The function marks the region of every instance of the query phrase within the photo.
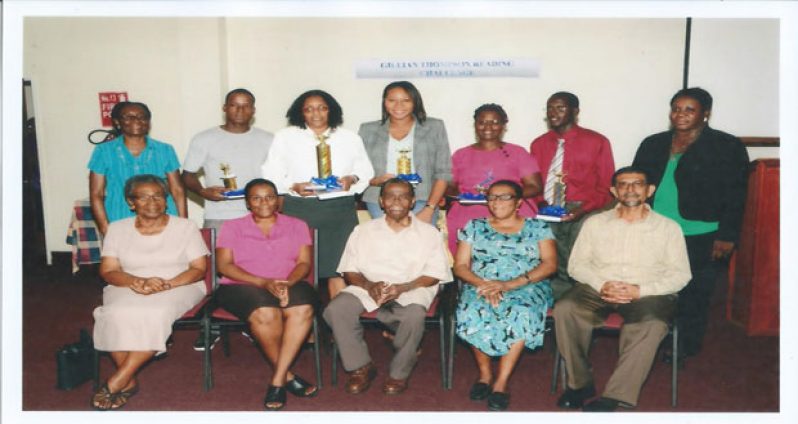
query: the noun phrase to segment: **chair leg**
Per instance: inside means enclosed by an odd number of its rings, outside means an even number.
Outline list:
[[[550,393],[553,394],[557,392],[558,381],[560,370],[560,359],[561,357],[558,350],[555,350],[554,356],[553,367],[551,382]]]
[[[213,380],[211,358],[210,340],[211,324],[208,318],[204,318],[202,325],[202,328],[204,341],[203,362],[204,386],[204,391],[210,391],[213,386]]]
[[[226,326],[221,326],[220,328],[221,338],[223,346],[223,351],[226,357],[230,357],[230,351],[229,334],[228,330]]]
[[[100,373],[100,351],[94,349],[93,354],[93,368],[92,372],[93,386],[93,391],[97,391],[99,387]]]
[[[447,366],[446,355],[446,345],[445,341],[446,337],[446,331],[444,315],[443,313],[440,313],[438,322],[439,330],[440,338],[439,336],[440,352],[441,382],[443,389],[448,390]]]
[[[321,367],[320,356],[320,347],[318,319],[314,316],[312,329],[314,342],[313,344],[314,362],[316,374],[316,385],[319,390],[323,387],[323,383]]]
[[[447,332],[448,332],[448,351],[447,360],[448,364],[447,375],[447,389],[452,389],[453,381],[454,350],[455,344],[455,324],[456,324],[454,316],[450,315]]]
[[[337,386],[337,372],[338,354],[337,347],[333,339],[331,342],[332,355],[331,378],[331,382],[332,386]]]
[[[674,409],[677,405],[678,375],[678,364],[679,360],[678,341],[678,325],[674,322],[672,329],[672,376],[671,380],[672,388],[672,406]]]

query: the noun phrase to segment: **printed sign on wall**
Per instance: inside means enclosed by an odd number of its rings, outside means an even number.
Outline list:
[[[113,125],[111,117],[111,111],[116,104],[128,100],[128,96],[127,92],[100,92],[99,97],[102,126],[105,127],[112,127]]]
[[[466,78],[489,77],[504,77],[535,78],[539,76],[540,66],[538,60],[529,58],[484,58],[476,59],[466,58],[461,59],[368,59],[357,61],[355,65],[356,77],[361,79],[370,78]]]

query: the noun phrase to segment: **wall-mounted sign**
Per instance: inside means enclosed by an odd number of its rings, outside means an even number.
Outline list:
[[[356,78],[454,78],[503,77],[534,78],[539,76],[539,60],[527,58],[483,58],[477,59],[465,58],[463,59],[370,59],[360,60],[355,63]]]
[[[127,92],[99,92],[99,98],[102,126],[105,127],[112,127],[113,125],[111,117],[111,112],[115,104],[128,100],[128,96]]]

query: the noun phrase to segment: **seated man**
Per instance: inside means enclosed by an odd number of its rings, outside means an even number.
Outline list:
[[[425,315],[438,290],[438,282],[451,282],[452,276],[443,238],[436,228],[421,221],[410,214],[415,200],[412,184],[394,177],[381,186],[379,203],[386,215],[358,225],[349,237],[337,271],[342,274],[348,286],[328,304],[323,316],[332,329],[335,341],[340,351],[344,368],[350,373],[345,388],[348,393],[355,394],[366,391],[377,374],[363,338],[359,315],[365,311],[378,310],[376,318],[394,332],[393,345],[396,350],[383,389],[385,394],[400,394],[406,389],[408,377],[417,360],[417,351],[423,335]]]
[[[586,219],[570,256],[568,271],[578,283],[555,304],[554,312],[557,346],[564,359],[568,377],[566,390],[557,403],[559,407],[576,409],[596,394],[587,356],[594,327],[600,326],[611,311],[619,312],[625,320],[620,335],[619,359],[601,397],[585,405],[584,411],[613,411],[619,406],[634,407],[654,359],[658,346],[668,331],[668,324],[674,313],[678,291],[690,280],[691,276],[684,238],[677,223],[653,211],[644,201],[654,193],[655,186],[649,184],[646,172],[636,168],[626,166],[613,174],[611,191],[619,203],[615,208]]]

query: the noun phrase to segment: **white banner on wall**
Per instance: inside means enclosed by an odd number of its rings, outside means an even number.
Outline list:
[[[356,78],[362,79],[373,78],[462,78],[501,77],[535,78],[539,76],[540,65],[538,60],[529,58],[463,58],[461,59],[370,59],[360,60],[355,63],[355,70]]]

